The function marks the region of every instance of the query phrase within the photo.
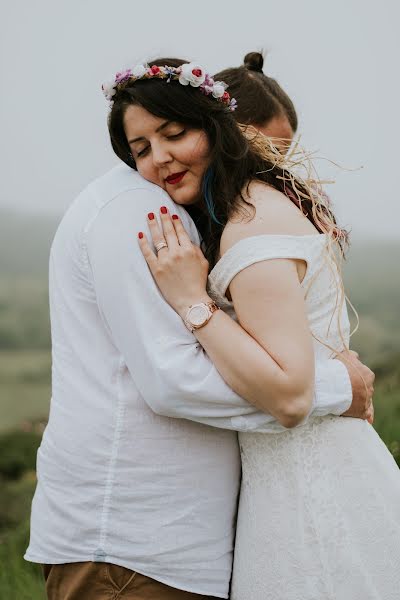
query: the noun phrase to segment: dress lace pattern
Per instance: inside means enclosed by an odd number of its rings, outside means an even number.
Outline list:
[[[400,582],[400,472],[393,458],[373,428],[367,423],[358,419],[327,416],[309,419],[304,426],[274,434],[244,433],[239,434],[243,474],[238,517],[231,600],[394,600],[399,598]],[[302,283],[316,359],[332,355],[331,347],[339,350],[348,342],[349,324],[346,308],[338,295],[338,273],[327,251],[327,239],[325,235],[297,236],[260,235],[240,241],[225,254],[209,275],[209,293],[218,304],[234,316],[233,305],[225,295],[230,282],[243,269],[256,262],[276,258],[297,258],[307,262],[307,271]]]

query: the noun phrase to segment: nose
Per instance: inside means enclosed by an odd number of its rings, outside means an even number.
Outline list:
[[[158,167],[165,165],[167,163],[172,161],[172,157],[170,152],[168,148],[165,144],[156,142],[152,146],[152,156],[154,165]]]

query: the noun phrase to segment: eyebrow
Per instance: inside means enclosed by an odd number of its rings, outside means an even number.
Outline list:
[[[173,121],[166,121],[160,125],[156,130],[156,133],[160,132],[162,130],[168,126]],[[128,139],[128,144],[132,144],[136,142],[145,140],[146,139],[142,136],[143,137],[139,137],[129,140]]]

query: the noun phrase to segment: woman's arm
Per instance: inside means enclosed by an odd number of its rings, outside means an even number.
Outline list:
[[[314,358],[312,340],[305,312],[304,301],[298,278],[295,260],[268,260],[250,266],[239,273],[231,282],[230,291],[240,325],[222,311],[218,311],[206,325],[194,333],[225,380],[237,393],[259,408],[272,414],[286,427],[296,426],[307,416],[312,406],[314,383]],[[179,313],[184,317],[184,309]]]
[[[295,426],[305,418],[312,406],[314,377],[314,360],[311,334],[309,330],[298,270],[298,260],[268,260],[252,265],[241,272],[231,281],[230,290],[240,325],[221,311],[217,311],[207,325],[194,332],[227,383],[238,393],[251,403],[274,416],[286,427]],[[190,242],[179,220],[172,221],[167,213],[161,219],[168,248],[162,249],[156,258],[144,236],[139,242],[146,259],[164,296],[183,319],[190,304],[210,300],[206,292],[207,264],[204,258]],[[260,234],[260,221],[263,233],[271,233],[271,223],[276,223],[276,219],[265,219],[266,215],[257,210],[257,218],[241,224],[239,228],[232,226],[228,244],[233,245],[239,239]],[[149,225],[155,242],[163,236],[155,219]],[[286,204],[283,213],[287,221]]]

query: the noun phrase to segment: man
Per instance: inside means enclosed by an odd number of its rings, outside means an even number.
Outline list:
[[[50,300],[53,354],[53,391],[49,421],[38,455],[38,484],[32,507],[31,540],[25,559],[44,564],[48,599],[53,600],[102,600],[106,598],[154,599],[227,598],[231,573],[235,515],[240,478],[240,459],[235,431],[273,431],[281,428],[270,415],[262,414],[234,393],[225,383],[178,315],[164,302],[143,259],[136,238],[136,231],[146,231],[146,213],[165,205],[179,215],[195,243],[199,243],[198,233],[183,207],[175,206],[167,195],[122,164],[88,186],[70,207],[57,232],[50,256]],[[317,367],[313,415],[336,414],[366,418],[371,416],[370,399],[366,397],[362,375],[372,396],[373,374],[351,355],[350,377],[343,363],[333,359]]]

